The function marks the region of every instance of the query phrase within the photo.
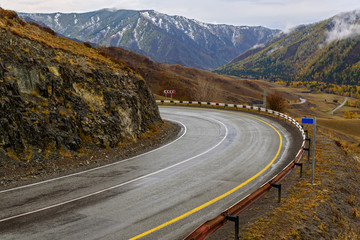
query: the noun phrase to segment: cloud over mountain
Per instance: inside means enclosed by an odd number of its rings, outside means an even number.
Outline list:
[[[358,36],[360,36],[360,10],[356,10],[354,11],[340,14],[335,16],[332,20],[333,28],[326,33],[326,40],[327,44],[328,44],[334,41],[357,37]]]

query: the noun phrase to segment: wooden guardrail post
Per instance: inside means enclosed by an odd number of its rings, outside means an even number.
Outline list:
[[[310,158],[310,153],[311,139],[310,138],[306,138],[305,141],[308,141],[308,147],[304,147],[304,150],[307,151],[308,155],[308,162]]]
[[[280,204],[281,200],[281,184],[271,183],[270,184],[271,186],[277,188],[278,190],[278,201]]]
[[[239,216],[231,216],[227,214],[225,215],[225,219],[231,221],[235,223],[235,240],[239,240]]]
[[[303,163],[299,163],[295,162],[295,164],[294,162],[295,166],[300,166],[300,179],[302,177],[303,165]]]

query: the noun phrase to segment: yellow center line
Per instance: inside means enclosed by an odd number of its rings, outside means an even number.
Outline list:
[[[141,238],[161,229],[176,222],[185,218],[192,214],[197,212],[217,202],[233,193],[246,185],[262,174],[264,172],[274,163],[278,156],[279,156],[282,145],[282,137],[275,127],[268,123],[256,117],[250,116],[246,114],[243,114],[234,112],[218,110],[214,110],[217,111],[231,113],[248,117],[255,119],[269,126],[278,134],[280,142],[279,143],[279,147],[275,156],[269,164],[259,172],[254,175],[236,187],[221,195],[195,208],[177,217],[158,226],[145,232],[134,237],[129,239],[130,240],[135,240]]]

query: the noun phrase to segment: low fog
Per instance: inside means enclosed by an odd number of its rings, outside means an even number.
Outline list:
[[[326,33],[326,40],[327,44],[329,44],[334,41],[342,40],[350,38],[354,38],[360,36],[360,9],[350,12],[344,13],[337,15],[333,18],[332,23],[334,25],[332,29]]]

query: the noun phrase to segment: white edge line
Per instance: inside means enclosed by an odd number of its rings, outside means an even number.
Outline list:
[[[137,178],[105,189],[73,199],[56,204],[46,207],[28,212],[17,215],[2,219],[0,219],[0,223],[20,217],[26,216],[35,213],[50,209],[56,207],[60,206],[80,200],[89,197],[108,191],[125,185],[134,182],[154,175],[175,167],[190,161],[213,150],[217,147],[224,142],[228,135],[228,129],[225,125],[225,124],[215,119],[212,119],[224,126],[226,132],[225,135],[222,140],[212,147],[205,151],[204,152],[175,164],[162,169],[157,171]]]
[[[162,118],[166,120],[175,122],[183,126],[184,131],[182,135],[173,141],[169,143],[158,148],[152,150],[130,158],[121,160],[116,162],[105,165],[79,172],[63,176],[50,179],[30,184],[17,187],[4,190],[0,191],[0,194],[21,189],[38,185],[58,180],[63,179],[69,177],[80,175],[84,173],[90,172],[96,170],[116,165],[125,162],[129,161],[136,158],[141,157],[143,156],[159,150],[168,146],[176,142],[182,138],[187,132],[187,127],[182,123],[178,121],[164,118]]]
[[[297,154],[296,157],[297,158],[305,144],[305,136],[304,131],[302,127],[296,120],[290,117],[290,119],[293,119],[298,124],[295,124],[299,131],[302,133],[303,141],[301,148]],[[283,114],[280,113],[270,109],[271,110],[269,110],[271,114],[283,117]],[[244,200],[244,199],[248,197],[251,193],[250,193],[239,201],[238,203]],[[246,105],[245,105],[248,110],[251,107]],[[263,187],[263,186],[268,183],[264,183],[260,188]],[[157,100],[157,102],[162,102],[159,100]],[[241,106],[243,107],[243,105],[238,105]],[[227,209],[227,210],[231,208],[231,207]],[[283,169],[284,170],[286,167]],[[275,176],[276,177],[278,174]],[[169,100],[168,102],[170,102]],[[183,103],[185,103],[184,101]],[[213,104],[212,102],[211,104]],[[286,114],[285,116],[287,116]],[[236,204],[233,205],[236,205],[237,203]],[[302,153],[303,155],[303,152]]]

